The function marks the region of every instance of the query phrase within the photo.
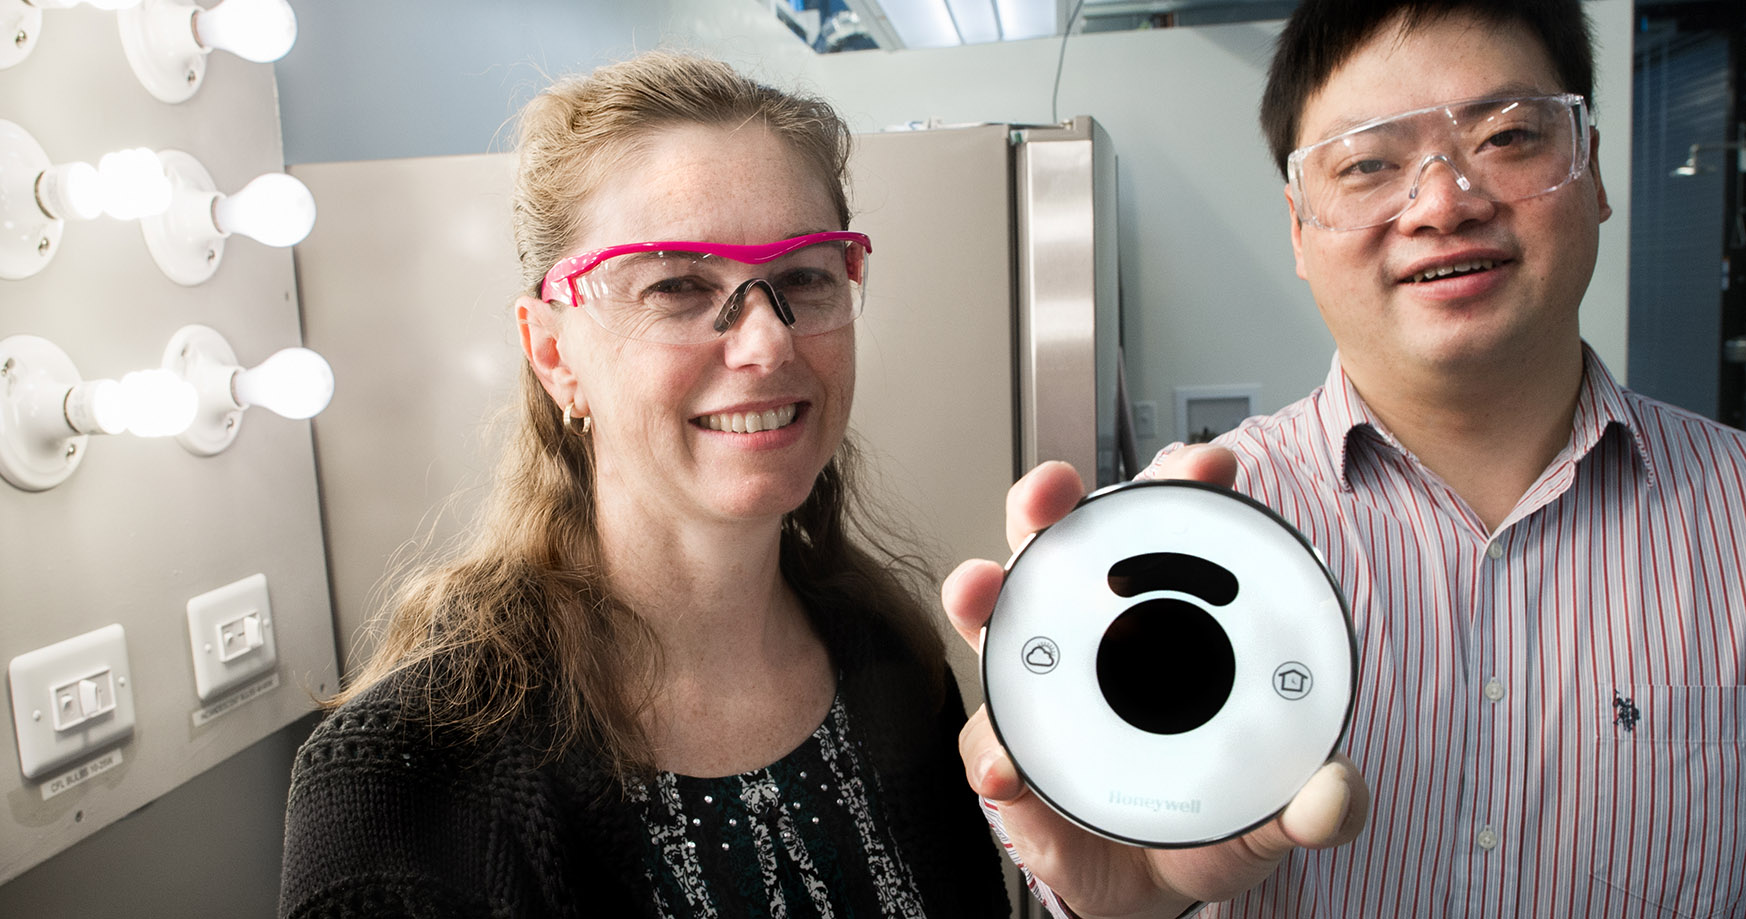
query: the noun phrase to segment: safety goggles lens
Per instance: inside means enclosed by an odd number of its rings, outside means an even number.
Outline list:
[[[1293,152],[1287,163],[1300,216],[1318,227],[1335,230],[1361,229],[1389,223],[1405,212],[1416,197],[1421,183],[1440,167],[1447,167],[1463,191],[1503,203],[1552,192],[1580,176],[1588,158],[1587,110],[1580,95],[1566,95],[1491,99],[1451,103],[1381,119]]]
[[[833,238],[805,245],[776,257],[748,263],[722,254],[676,248],[649,249],[614,254],[568,280],[580,303],[600,325],[615,334],[644,341],[678,344],[708,342],[725,333],[748,310],[771,308],[797,336],[815,335],[845,327],[859,315],[863,305],[870,248],[858,239]]]

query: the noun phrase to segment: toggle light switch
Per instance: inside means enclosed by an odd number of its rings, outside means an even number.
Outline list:
[[[244,615],[225,621],[217,627],[218,655],[220,662],[229,662],[263,647],[264,641],[259,611],[252,611]]]
[[[265,574],[256,574],[188,600],[187,615],[197,694],[202,703],[209,702],[271,671],[276,666],[276,654]]]
[[[54,687],[52,693],[54,700],[54,728],[58,731],[68,730],[116,709],[113,671],[106,667],[82,678]]]
[[[135,721],[124,630],[118,623],[12,658],[8,670],[21,771],[29,779],[39,779],[52,770],[90,756],[131,736]]]

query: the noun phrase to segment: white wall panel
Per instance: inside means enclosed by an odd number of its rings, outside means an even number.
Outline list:
[[[354,672],[371,647],[362,634],[397,558],[410,560],[461,535],[490,480],[499,445],[491,421],[512,395],[522,359],[512,308],[520,285],[509,228],[508,192],[513,161],[505,154],[301,165],[290,170],[328,204],[324,222],[299,249],[298,261],[308,345],[327,356],[349,391],[315,421],[342,666]]]

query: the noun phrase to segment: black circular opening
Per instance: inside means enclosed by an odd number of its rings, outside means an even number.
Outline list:
[[[1098,646],[1097,679],[1107,703],[1123,720],[1137,728],[1154,734],[1180,734],[1197,728],[1213,718],[1227,701],[1234,682],[1234,653],[1228,636],[1214,617],[1196,605],[1176,599],[1153,599],[1131,606],[1110,624]]]

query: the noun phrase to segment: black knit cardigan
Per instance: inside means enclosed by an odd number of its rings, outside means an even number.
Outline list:
[[[296,757],[289,796],[279,916],[283,919],[418,917],[631,917],[652,915],[641,856],[647,832],[615,779],[584,751],[573,750],[555,759],[529,737],[511,729],[486,742],[467,742],[418,722],[392,682],[372,687],[321,722]],[[931,919],[1009,917],[996,849],[964,776],[955,740],[964,719],[962,702],[949,672],[937,690],[895,639],[873,633],[851,637],[828,635],[855,736],[878,772],[890,829],[915,877]]]

